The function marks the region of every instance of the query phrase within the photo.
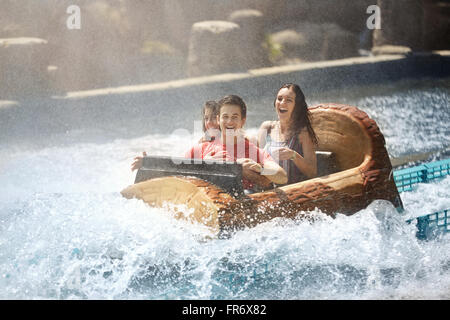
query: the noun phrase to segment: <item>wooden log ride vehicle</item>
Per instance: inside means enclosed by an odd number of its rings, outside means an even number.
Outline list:
[[[236,163],[212,163],[207,161],[167,157],[144,157],[143,166],[137,171],[135,183],[120,192],[124,197],[141,199],[151,206],[162,207],[166,202],[175,205],[185,205],[190,213],[178,212],[174,217],[204,224],[216,237],[247,227],[252,227],[277,217],[294,218],[308,217],[309,213],[317,208],[323,212],[332,216],[336,213],[351,215],[366,207],[375,199],[389,200],[398,210],[403,208],[401,200],[392,175],[392,166],[385,145],[385,139],[375,121],[364,112],[355,107],[337,104],[320,104],[310,108],[312,125],[318,138],[319,144],[317,149],[318,177],[297,183],[277,187],[247,195],[242,188],[242,167]]]

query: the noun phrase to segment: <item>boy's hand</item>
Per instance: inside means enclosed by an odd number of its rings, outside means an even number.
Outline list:
[[[253,171],[257,173],[261,173],[262,169],[262,166],[254,161],[250,159],[246,158],[239,158],[241,159],[237,159],[237,163],[242,164],[243,171],[248,170],[249,170]]]
[[[144,156],[138,156],[134,158],[134,161],[131,166],[131,171],[133,171],[142,167],[143,161],[143,157],[147,156],[146,152],[144,150],[143,155]]]

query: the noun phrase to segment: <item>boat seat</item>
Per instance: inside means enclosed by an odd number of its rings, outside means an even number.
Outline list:
[[[243,190],[235,190],[242,187],[242,166],[232,163],[224,166],[200,160],[161,158],[144,158],[143,163],[136,176],[136,183],[120,192],[124,197],[141,199],[152,207],[162,207],[166,202],[185,205],[189,208],[188,215],[175,207],[174,217],[202,224],[210,229],[213,237],[223,238],[236,230],[252,227],[275,218],[306,219],[311,222],[315,220],[313,215],[307,212],[318,210],[334,217],[337,213],[350,215],[360,211],[378,199],[390,201],[396,208],[402,207],[402,202],[392,174],[392,167],[385,145],[386,141],[375,121],[359,108],[346,105],[328,103],[310,107],[311,123],[317,138],[317,164],[319,177],[287,185],[280,186],[273,190],[244,194],[244,197],[234,197],[235,193],[239,195]]]
[[[317,165],[317,176],[320,177],[332,174],[337,172],[340,171],[336,157],[336,156],[333,152],[329,151],[316,151]]]
[[[232,162],[220,163],[215,163],[202,160],[198,160],[160,156],[147,156],[143,158],[143,165],[136,174],[135,183],[138,183],[150,179],[159,177],[176,175],[193,176],[206,180],[215,184],[230,193],[236,195],[243,195],[244,191],[240,182],[242,178],[242,169],[241,165]],[[316,151],[318,173],[317,177],[325,176],[339,171],[338,163],[335,154],[330,151]]]
[[[168,176],[193,176],[210,182],[221,188],[227,192],[237,197],[244,195],[244,190],[242,186],[242,165],[234,162],[219,162],[197,159],[189,159],[176,157],[160,156],[147,156],[143,158],[143,164],[136,174],[135,183],[143,182],[150,179]]]

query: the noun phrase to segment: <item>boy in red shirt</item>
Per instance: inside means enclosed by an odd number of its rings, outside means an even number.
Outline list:
[[[238,96],[234,95],[230,95],[223,98],[219,101],[219,111],[218,120],[221,132],[220,138],[210,142],[204,142],[191,148],[185,155],[186,158],[231,161],[235,161],[242,164],[243,171],[243,185],[244,189],[252,189],[255,184],[266,188],[270,183],[283,184],[287,183],[287,175],[284,169],[277,164],[268,153],[254,145],[249,140],[245,138],[242,129],[246,120],[246,106],[243,100]]]

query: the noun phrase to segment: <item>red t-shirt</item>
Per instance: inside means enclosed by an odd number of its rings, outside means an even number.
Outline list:
[[[240,158],[249,158],[258,163],[264,165],[265,161],[273,161],[272,157],[268,153],[254,145],[247,139],[239,139],[236,144],[228,145],[224,144],[220,139],[209,142],[204,142],[193,147],[185,154],[185,158],[198,159],[204,159],[204,156],[208,154],[213,157],[217,152],[226,151],[224,154],[223,160],[228,161],[235,161]],[[253,188],[253,183],[243,177],[243,185],[244,189],[249,189]]]

